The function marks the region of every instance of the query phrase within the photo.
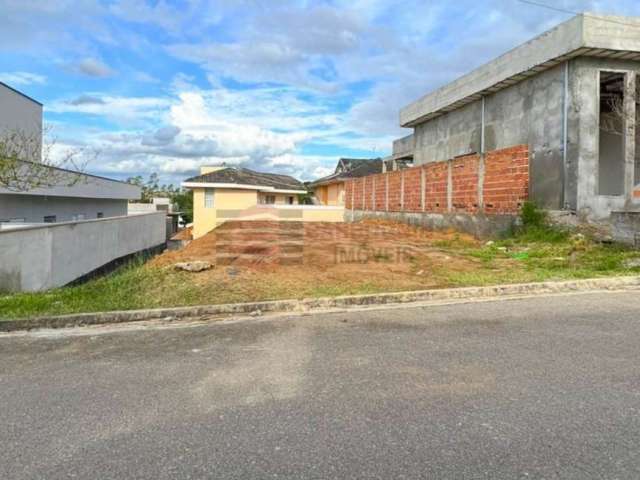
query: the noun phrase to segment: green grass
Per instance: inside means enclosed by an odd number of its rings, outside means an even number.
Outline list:
[[[471,286],[510,283],[593,278],[607,276],[640,274],[640,268],[626,268],[624,264],[625,260],[640,257],[640,252],[619,244],[604,244],[598,243],[580,234],[572,234],[567,231],[546,226],[532,226],[513,233],[509,237],[493,242],[489,242],[480,248],[463,245],[448,245],[449,249],[479,260],[481,268],[471,271],[459,272],[442,269],[439,273],[450,286]]]
[[[188,304],[197,293],[186,274],[161,269],[147,268],[138,260],[106,276],[92,280],[80,285],[65,287],[44,292],[32,293],[22,293],[0,296],[0,318],[14,318],[45,314],[49,315],[159,307],[169,304]],[[153,291],[158,291],[162,295],[153,295]]]
[[[137,261],[108,275],[81,284],[38,293],[0,294],[0,319],[26,318],[36,316],[205,304],[373,293],[401,288],[396,284],[376,275],[348,281],[336,274],[316,282],[304,281],[276,271],[261,275],[247,271],[231,274],[223,268],[215,270],[213,275],[201,276],[175,270],[171,267],[159,268]],[[437,262],[422,258],[412,258],[410,272],[406,274],[411,288],[456,287],[558,280],[593,278],[607,276],[640,274],[640,268],[625,268],[625,260],[640,258],[640,253],[624,246],[598,243],[584,236],[549,227],[544,224],[528,224],[504,238],[482,244],[459,237],[444,241],[435,242],[431,246],[457,262]],[[428,272],[418,276],[417,271]]]

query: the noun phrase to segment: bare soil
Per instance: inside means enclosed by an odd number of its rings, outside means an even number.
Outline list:
[[[368,220],[356,223],[342,223],[262,222],[247,221],[227,222],[208,234],[192,242],[182,250],[166,252],[153,260],[150,265],[163,267],[186,261],[205,260],[217,267],[207,272],[198,273],[195,279],[200,285],[221,285],[242,278],[247,289],[273,288],[279,293],[281,289],[290,289],[292,295],[301,296],[322,293],[327,294],[379,289],[400,290],[442,286],[442,280],[431,274],[445,266],[450,271],[465,271],[477,268],[478,260],[447,251],[443,246],[452,241],[478,245],[474,237],[454,232],[430,231],[394,222]]]

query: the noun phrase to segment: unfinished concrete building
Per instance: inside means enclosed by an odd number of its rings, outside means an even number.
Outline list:
[[[483,153],[516,145],[529,145],[529,197],[545,209],[575,212],[580,219],[601,221],[619,217],[613,222],[634,223],[636,215],[640,216],[640,131],[636,128],[640,85],[640,18],[619,17],[584,14],[575,17],[403,108],[400,113],[400,125],[413,129],[413,135],[402,142],[403,155],[412,157],[416,166],[476,153],[483,159]],[[407,152],[407,143],[412,144],[413,152]]]

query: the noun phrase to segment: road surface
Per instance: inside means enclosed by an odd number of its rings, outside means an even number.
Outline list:
[[[0,336],[0,479],[112,479],[289,478],[296,479],[355,478],[506,478],[640,478],[640,292],[544,297],[506,301],[240,321],[164,328],[91,328],[33,334]]]

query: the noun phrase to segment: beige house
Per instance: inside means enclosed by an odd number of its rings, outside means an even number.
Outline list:
[[[181,186],[193,190],[194,199],[193,216],[193,238],[199,238],[226,221],[233,220],[321,221],[338,222],[343,221],[344,208],[339,206],[327,207],[300,204],[299,196],[307,193],[305,186],[291,176],[257,172],[246,168],[221,166],[206,166],[201,168],[201,175],[187,179]]]
[[[383,172],[383,163],[381,159],[360,159],[340,158],[333,174],[308,183],[307,186],[313,193],[316,203],[326,206],[344,206],[345,202],[345,181],[352,178],[357,178]]]

